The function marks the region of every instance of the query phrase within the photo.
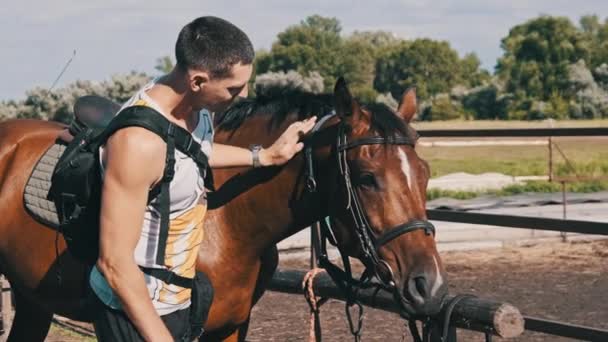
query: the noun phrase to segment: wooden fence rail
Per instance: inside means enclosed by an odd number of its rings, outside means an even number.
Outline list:
[[[488,332],[499,337],[510,338],[519,336],[524,330],[524,320],[518,309],[507,303],[502,303],[475,297],[471,298],[464,298],[456,304],[452,313],[451,323],[457,327],[484,332]],[[301,285],[306,272],[294,270],[284,270],[278,269],[275,273],[270,284],[269,289],[273,291],[294,294],[304,294]],[[359,290],[356,297],[363,305],[394,313],[399,313],[399,308],[392,295],[383,291],[377,291],[373,289]],[[313,286],[316,296],[345,300],[344,293],[337,288],[327,274],[321,274],[315,277]]]

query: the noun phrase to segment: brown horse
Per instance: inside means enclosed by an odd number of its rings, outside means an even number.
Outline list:
[[[205,226],[205,238],[199,253],[197,268],[208,275],[215,289],[215,295],[205,327],[206,333],[202,340],[244,340],[252,307],[261,295],[277,264],[276,243],[328,215],[332,215],[335,224],[333,230],[341,250],[364,261],[372,273],[380,276],[388,270],[397,299],[405,302],[413,313],[426,315],[438,312],[447,289],[445,272],[437,252],[433,236],[407,222],[426,222],[425,195],[429,172],[428,164],[418,157],[414,149],[415,132],[408,124],[416,110],[414,91],[407,92],[397,113],[380,106],[361,107],[351,96],[344,82],[339,82],[333,95],[316,95],[294,92],[240,102],[216,120],[217,126],[215,141],[244,147],[251,143],[271,144],[292,121],[311,115],[328,118],[310,139],[318,195],[313,198],[307,195],[304,177],[306,163],[301,153],[283,167],[247,170],[229,169],[213,171],[218,191],[209,194],[209,206],[219,207],[209,212]],[[65,243],[54,230],[35,221],[25,210],[23,200],[25,184],[35,164],[65,127],[53,122],[17,120],[0,123],[0,272],[8,278],[15,293],[16,314],[8,341],[42,341],[46,337],[53,312],[77,320],[91,320],[84,304],[87,293],[87,266],[74,259],[66,249]],[[365,235],[385,240],[383,244],[375,246],[376,265],[368,263],[369,251],[361,237],[362,231],[353,227],[360,223],[352,214],[355,201],[368,226]],[[352,144],[337,146],[338,135]],[[385,239],[386,227],[395,227],[389,237]],[[335,107],[337,115],[329,115]],[[378,262],[385,266],[375,268]]]

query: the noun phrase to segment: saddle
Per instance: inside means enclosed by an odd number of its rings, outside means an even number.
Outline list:
[[[113,117],[117,114],[120,109],[120,105],[104,97],[93,95],[87,95],[77,99],[73,107],[74,115],[74,119],[68,129],[60,133],[59,138],[62,141],[67,143],[71,142],[75,135],[87,128],[90,128],[96,130],[105,128]]]
[[[48,149],[37,163],[26,185],[24,193],[24,201],[25,207],[29,214],[40,223],[56,229],[59,227],[59,220],[55,203],[48,198],[52,175],[59,160],[68,145],[77,134],[88,128],[99,130],[105,128],[119,110],[120,105],[104,97],[93,95],[86,95],[77,99],[73,107],[74,118],[69,127],[61,131],[55,143]]]

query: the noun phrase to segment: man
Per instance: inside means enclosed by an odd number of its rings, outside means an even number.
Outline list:
[[[149,190],[161,181],[164,173],[167,145],[159,135],[140,127],[128,127],[114,133],[100,151],[103,179],[100,225],[100,254],[96,265],[91,272],[90,283],[93,291],[104,305],[104,310],[94,323],[98,339],[104,341],[129,341],[133,340],[166,341],[178,340],[188,333],[188,310],[190,303],[191,290],[159,279],[142,272],[140,267],[169,269],[180,277],[193,278],[197,251],[203,235],[202,224],[206,210],[203,175],[193,160],[176,150],[175,155],[175,174],[170,184],[170,221],[168,238],[164,246],[159,237],[160,213],[158,201],[147,202]],[[152,81],[123,106],[141,105],[153,108],[171,122],[189,131],[208,156],[210,167],[263,166],[284,164],[303,148],[298,138],[311,130],[315,123],[315,118],[291,125],[275,143],[266,149],[248,149],[212,143],[213,130],[210,113],[222,111],[236,99],[247,95],[247,85],[251,75],[254,52],[251,42],[242,31],[227,21],[213,17],[201,17],[186,25],[179,34],[175,49],[177,64],[170,73]],[[163,261],[157,259],[159,249],[165,250]]]

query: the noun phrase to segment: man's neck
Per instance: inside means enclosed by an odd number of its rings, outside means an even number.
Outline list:
[[[184,76],[174,69],[174,70],[160,78],[152,88],[147,91],[147,95],[151,97],[160,108],[167,115],[171,116],[170,119],[179,123],[184,123],[187,129],[195,126],[198,117],[193,115],[199,113],[192,106],[187,99],[188,95],[187,86],[184,81]]]

